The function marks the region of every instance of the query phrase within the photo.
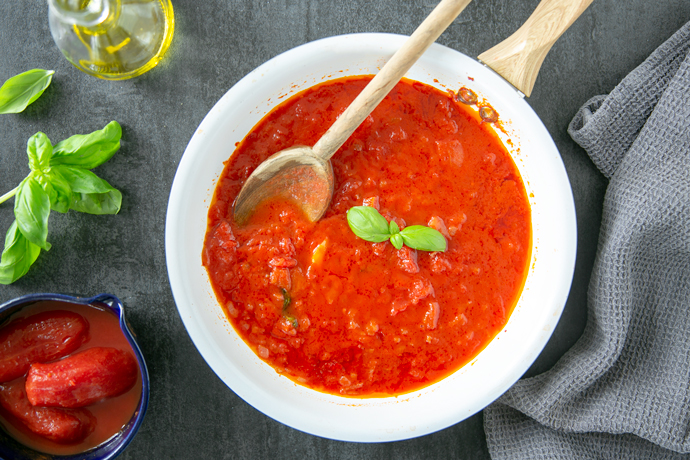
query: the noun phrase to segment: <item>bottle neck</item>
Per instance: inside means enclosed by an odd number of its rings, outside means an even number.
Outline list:
[[[92,27],[103,24],[110,17],[116,13],[117,0],[48,0],[49,7],[52,13],[58,17],[64,22],[84,27]]]

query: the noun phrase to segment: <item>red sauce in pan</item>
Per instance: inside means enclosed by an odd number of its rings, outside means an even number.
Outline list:
[[[282,103],[253,128],[229,159],[217,185],[208,216],[208,226],[202,258],[219,301],[234,328],[258,356],[288,378],[319,391],[352,396],[381,396],[410,392],[440,380],[472,360],[504,326],[520,294],[527,273],[531,243],[530,210],[522,178],[507,151],[488,125],[479,122],[476,113],[450,95],[418,82],[402,80],[332,159],[336,182],[332,204],[320,222],[310,224],[293,204],[279,198],[262,205],[242,229],[232,219],[232,202],[252,170],[269,155],[293,145],[313,145],[368,82],[370,77],[348,77],[314,86]],[[347,225],[346,210],[361,205],[376,206],[388,220],[394,219],[402,229],[406,225],[428,225],[443,232],[449,247],[445,253],[395,249],[389,242],[373,243],[357,238]]]

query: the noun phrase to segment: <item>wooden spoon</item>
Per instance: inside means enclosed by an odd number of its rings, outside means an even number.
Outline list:
[[[313,147],[301,146],[283,150],[272,155],[259,165],[247,179],[234,203],[234,219],[237,224],[243,225],[260,203],[270,197],[283,196],[296,201],[310,221],[314,222],[322,217],[329,205],[334,187],[333,171],[329,160],[426,50],[472,0],[442,0],[438,5],[369,83]]]
[[[283,150],[273,155],[260,164],[248,178],[234,203],[234,220],[240,225],[245,223],[259,203],[270,197],[282,196],[297,202],[310,221],[314,222],[321,218],[330,204],[334,186],[333,171],[329,160],[361,123],[367,117],[426,50],[450,24],[471,0],[442,0],[439,4],[313,147],[301,146]],[[529,96],[544,58],[554,43],[584,11],[593,0],[542,0],[528,20],[515,34],[479,56],[480,60],[493,69],[524,94]]]

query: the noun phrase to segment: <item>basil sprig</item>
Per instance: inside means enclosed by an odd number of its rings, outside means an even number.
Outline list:
[[[13,113],[18,113],[23,111],[26,107],[37,99],[49,85],[52,79],[53,70],[33,69],[10,78],[0,88],[0,114]]]
[[[403,244],[411,248],[426,251],[435,251],[444,252],[447,248],[447,242],[444,236],[436,230],[425,226],[417,225],[408,226],[401,231],[395,221],[388,222],[375,208],[368,206],[354,206],[347,211],[347,220],[351,229],[358,237],[371,242],[381,242],[389,240],[396,249],[401,249]]]
[[[25,275],[42,250],[50,250],[51,244],[47,241],[48,231],[48,220],[51,210],[64,213],[70,210],[93,214],[115,214],[120,211],[122,196],[119,191],[89,170],[107,161],[120,148],[121,126],[113,120],[102,129],[86,135],[75,135],[53,146],[47,136],[41,132],[34,134],[27,143],[30,173],[16,188],[0,197],[0,204],[15,195],[14,213],[15,220],[8,231],[5,240],[5,245],[0,261],[0,284],[10,284]]]

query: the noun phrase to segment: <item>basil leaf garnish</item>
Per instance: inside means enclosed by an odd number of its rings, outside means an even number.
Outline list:
[[[120,140],[122,132],[121,127],[116,121],[111,121],[102,129],[86,135],[75,135],[55,145],[50,163],[52,165],[63,165],[74,166],[86,169],[92,169],[109,160],[120,147]]]
[[[353,232],[359,237],[368,241],[375,242],[382,242],[388,240],[390,236],[388,221],[374,208],[367,206],[358,206],[350,208],[347,212],[347,217],[348,223]]]
[[[357,206],[347,210],[347,218],[349,226],[357,236],[367,241],[376,242],[382,242],[388,239],[396,249],[401,249],[404,244],[411,248],[426,251],[438,251],[443,252],[447,250],[447,241],[441,233],[434,229],[419,225],[415,225],[407,227],[401,231],[397,223],[393,220],[389,223],[375,208],[366,206]]]
[[[10,78],[0,88],[0,114],[15,113],[22,112],[26,107],[37,99],[50,84],[54,71],[50,70],[33,69]]]
[[[391,244],[397,249],[401,249],[404,243],[404,241],[400,233],[395,233],[397,234],[391,235],[390,240]]]
[[[444,252],[447,248],[447,242],[444,236],[438,231],[428,227],[418,225],[414,225],[405,228],[400,233],[405,245],[415,249],[427,251],[437,251]]]
[[[31,266],[40,254],[40,247],[27,240],[19,230],[15,219],[10,227],[6,235],[4,248],[0,262],[0,284],[10,284],[26,274]]]

